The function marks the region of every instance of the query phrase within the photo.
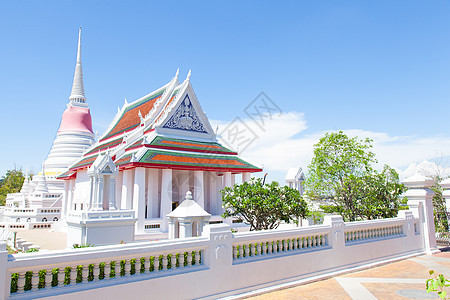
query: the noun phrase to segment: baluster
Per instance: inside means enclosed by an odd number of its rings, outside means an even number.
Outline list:
[[[160,260],[159,262],[160,256],[158,255],[156,256],[154,256],[153,264],[154,268],[154,272],[158,272],[159,270],[159,264]]]
[[[25,273],[27,272],[19,272],[18,275],[17,293],[22,293],[24,292],[25,282]]]
[[[98,281],[99,279],[100,270],[99,263],[94,263],[93,272],[93,281]],[[131,263],[130,265],[130,270],[131,268]]]
[[[302,249],[307,248],[307,238],[306,237],[302,237]]]
[[[260,254],[265,255],[267,254],[267,242],[263,242],[262,245],[262,253]]]
[[[318,236],[316,235],[317,236],[313,236],[313,247],[317,247],[318,245]]]
[[[163,254],[162,259],[162,269],[163,271],[167,270],[168,261],[167,254]],[[190,252],[188,252],[188,256],[190,256]]]
[[[261,243],[257,243],[257,250],[256,248],[257,252],[257,255],[262,255],[261,250]]]
[[[125,272],[125,277],[127,277],[131,275],[130,273],[131,271],[131,260],[129,259],[125,259],[125,268],[124,266]]]
[[[121,263],[120,263],[121,261],[120,260],[116,260],[115,263],[114,270],[115,268],[115,278],[120,278],[121,276]]]
[[[285,240],[281,240],[280,243],[279,248],[279,252],[283,252],[287,250],[286,249]]]
[[[321,238],[321,246],[325,246],[326,244],[325,235],[322,235]]]
[[[86,282],[88,281],[89,271],[89,265],[86,265],[82,267],[81,276],[82,274],[81,282]]]
[[[233,259],[236,260],[237,258],[237,252],[238,254],[237,246],[233,246]]]
[[[245,256],[247,259],[250,255],[250,247],[247,243],[245,246]]]
[[[45,277],[45,288],[48,289],[52,288],[51,284],[52,282],[53,277],[52,273],[52,269],[48,269],[50,270],[46,270]],[[33,275],[32,280],[33,282],[33,277],[34,277]],[[32,274],[34,275],[34,273]],[[33,286],[33,283],[32,284]]]
[[[187,264],[188,268],[190,266],[192,266],[192,252],[188,251],[190,252],[187,252]]]
[[[31,280],[32,290],[36,290],[38,289],[39,281],[39,271],[35,271],[37,272],[33,272],[32,275]]]
[[[298,249],[298,238],[294,238],[293,241],[293,248],[294,250]]]
[[[59,268],[58,273],[58,286],[62,287],[63,285],[64,287],[65,275],[65,268]]]
[[[196,265],[200,265],[200,261],[201,257],[200,252],[201,254],[201,250],[197,251],[196,254],[195,259]]]
[[[104,278],[105,280],[109,280],[110,279],[111,267],[111,262],[105,262],[104,271]]]
[[[76,265],[71,267],[70,276],[70,285],[74,285],[76,284],[77,272],[77,267]]]
[[[150,271],[150,258],[148,257],[144,257],[143,268],[144,272],[140,274],[145,274]],[[142,266],[142,261],[141,264]],[[137,274],[137,269],[136,272]]]
[[[273,241],[269,241],[267,246],[268,246],[267,252],[268,254],[272,254],[273,250]]]
[[[252,244],[249,244],[249,254],[250,256],[254,256],[255,254],[255,248],[254,244],[250,243]]]
[[[176,263],[177,261],[176,254],[172,254],[171,257],[171,268],[172,270],[176,269]]]
[[[307,248],[311,248],[312,246],[312,238],[313,237],[309,236],[307,238]]]

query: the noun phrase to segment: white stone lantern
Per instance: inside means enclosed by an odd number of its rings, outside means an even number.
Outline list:
[[[169,239],[192,237],[200,236],[202,234],[204,225],[209,223],[208,222],[211,217],[211,214],[207,213],[197,202],[192,199],[192,194],[189,190],[186,194],[185,199],[177,208],[167,215],[168,219],[169,227]]]

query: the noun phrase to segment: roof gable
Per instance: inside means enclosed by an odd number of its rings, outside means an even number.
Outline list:
[[[190,137],[213,141],[216,141],[216,137],[207,117],[203,111],[199,102],[188,79],[183,84],[177,96],[172,103],[167,103],[166,114],[162,116],[155,124],[155,129],[158,134],[175,136],[178,137]]]

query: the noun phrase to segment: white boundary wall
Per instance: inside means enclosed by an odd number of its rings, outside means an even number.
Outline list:
[[[173,299],[189,299],[196,298],[215,299],[244,293],[273,285],[321,276],[381,262],[429,252],[435,246],[425,245],[426,216],[423,204],[419,203],[412,211],[400,211],[398,218],[347,223],[339,216],[327,216],[323,225],[300,228],[231,234],[229,225],[219,224],[206,226],[202,237],[152,242],[137,243],[70,250],[27,254],[7,255],[5,243],[0,245],[0,299],[33,299],[45,297],[71,299],[93,298],[128,299],[136,298]],[[11,273],[18,273],[17,287],[18,291],[10,294]],[[46,287],[39,289],[39,270],[47,270],[45,277]],[[50,271],[55,268],[63,269],[71,266],[73,271],[60,272],[54,278]],[[93,264],[92,281],[88,281],[89,264]],[[132,274],[131,259],[136,259],[136,274]],[[79,276],[80,283],[76,283],[77,266],[83,266]],[[25,272],[34,272],[28,283]],[[112,277],[114,267],[122,276]],[[113,261],[122,263],[122,267],[111,265]],[[168,254],[179,257],[169,261]],[[57,286],[51,287],[52,278]],[[31,290],[23,291],[26,284]],[[106,263],[104,269],[99,263]],[[105,278],[100,278],[104,272]]]

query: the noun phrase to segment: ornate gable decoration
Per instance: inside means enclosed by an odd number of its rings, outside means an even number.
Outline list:
[[[194,108],[188,95],[187,94],[182,102],[181,102],[176,111],[166,123],[163,128],[177,129],[196,132],[203,133],[208,133],[203,124],[200,120]]]

